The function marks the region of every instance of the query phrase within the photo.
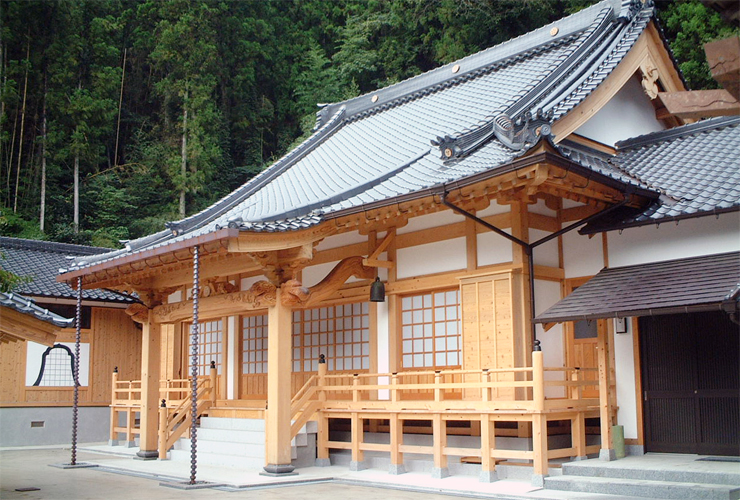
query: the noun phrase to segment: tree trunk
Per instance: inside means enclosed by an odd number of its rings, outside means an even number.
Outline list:
[[[118,113],[116,133],[115,147],[114,152],[114,160],[113,165],[116,166],[118,165],[118,157],[119,139],[120,129],[121,113],[123,94],[124,88],[125,70],[127,53],[127,49],[125,47],[122,68],[122,76],[120,90]]]
[[[187,109],[188,103],[188,91],[186,90],[185,95],[183,111],[182,145],[181,150],[181,173],[183,185],[181,188],[180,194],[179,213],[181,218],[185,218],[186,210],[186,190],[184,185],[187,173],[187,123],[188,113]]]
[[[17,213],[20,178],[21,164],[23,147],[24,125],[25,120],[26,104],[28,81],[28,77],[30,62],[30,32],[27,42],[27,47],[26,68],[24,80],[24,90],[22,103],[21,120],[19,140],[18,159],[16,173],[16,178],[14,198],[14,205],[13,212]]]
[[[44,95],[42,109],[42,143],[41,166],[40,193],[40,217],[39,222],[40,230],[44,233],[45,227],[45,210],[46,204],[45,200],[46,194],[46,178],[47,136],[47,78],[45,73],[44,80]]]

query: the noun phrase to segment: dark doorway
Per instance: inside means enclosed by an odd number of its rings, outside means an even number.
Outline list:
[[[640,332],[642,380],[644,395],[644,416],[646,451],[727,455],[740,455],[740,334],[738,325],[731,322],[726,314],[719,312],[700,313],[643,317],[639,318]]]

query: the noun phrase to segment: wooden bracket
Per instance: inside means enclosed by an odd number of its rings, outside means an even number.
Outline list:
[[[366,258],[361,261],[364,266],[377,268],[378,267],[382,267],[390,269],[395,267],[395,263],[390,261],[381,261],[377,259],[379,255],[385,251],[395,238],[396,234],[394,230],[389,230],[384,238],[373,252]]]

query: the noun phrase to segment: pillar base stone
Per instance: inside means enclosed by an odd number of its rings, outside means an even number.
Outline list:
[[[545,479],[546,475],[540,474],[533,474],[532,477],[531,482],[532,486],[543,488],[545,484]]]
[[[440,467],[435,467],[433,468],[432,469],[432,478],[437,479],[441,479],[445,478],[449,476],[449,471],[447,467],[439,468]]]
[[[351,461],[349,465],[349,470],[355,472],[353,471],[358,471],[365,470],[367,467],[365,461]]]
[[[316,458],[315,462],[315,466],[320,467],[327,467],[331,466],[331,463],[330,458]]]
[[[390,464],[389,469],[389,474],[394,475],[398,475],[406,473],[406,472],[405,468],[403,464]]]
[[[601,449],[599,455],[599,460],[604,461],[612,461],[616,460],[616,451],[613,449]]]
[[[139,460],[154,460],[158,459],[159,455],[158,450],[141,450],[136,453],[134,459]]]
[[[481,471],[479,475],[479,481],[485,483],[490,483],[498,481],[498,475],[496,471],[495,470],[493,471]]]
[[[571,461],[580,461],[587,460],[590,458],[587,456],[574,456],[576,457],[571,457]]]
[[[263,476],[276,477],[281,477],[297,475],[299,474],[297,472],[293,472],[295,468],[292,464],[268,464],[263,467],[264,471],[259,474]]]

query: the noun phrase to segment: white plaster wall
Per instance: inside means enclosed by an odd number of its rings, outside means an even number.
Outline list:
[[[602,238],[599,234],[591,238],[584,236],[578,234],[577,230],[573,230],[563,235],[563,257],[565,277],[569,278],[594,275],[604,267]]]
[[[659,225],[652,225],[626,229],[621,233],[614,231],[608,233],[609,267],[616,267],[720,253],[740,250],[740,212],[723,214],[718,218],[710,216],[684,220],[678,223],[670,222]]]
[[[182,301],[182,292],[183,291],[179,290],[169,295],[168,298],[167,302],[170,303],[174,303]]]
[[[467,268],[466,248],[465,237],[458,238],[401,249],[397,250],[397,275],[399,279]]]
[[[456,213],[451,210],[443,210],[443,211],[411,218],[406,226],[402,227],[397,230],[397,234],[403,234],[425,229],[431,228],[464,221],[465,217]]]
[[[564,367],[564,342],[562,324],[557,324],[545,333],[542,325],[536,325],[536,335],[541,344],[545,367]],[[557,302],[560,298],[561,292],[559,283],[545,280],[535,280],[535,310],[536,314],[543,312]],[[554,387],[546,387],[545,393],[547,397],[565,397],[564,388]],[[555,372],[545,372],[545,380],[563,380],[563,374]]]
[[[634,75],[615,96],[590,119],[578,129],[575,133],[607,145],[613,146],[618,141],[657,131],[663,130],[665,126],[655,118],[655,111],[652,104],[642,88],[638,78]]]
[[[486,231],[477,235],[477,258],[479,266],[483,266],[507,262],[511,262],[513,258],[512,243],[507,239],[491,231]],[[507,229],[506,233],[511,233]]]
[[[352,232],[344,233],[337,235],[327,237],[318,244],[316,248],[317,251],[325,250],[358,243],[363,243],[367,241],[367,237],[360,234],[358,230]]]
[[[538,214],[543,215],[552,216],[556,216],[556,211],[550,209],[546,205],[544,200],[539,199],[536,204],[528,205],[527,208],[529,212]]]
[[[538,246],[534,250],[534,260],[535,264],[550,266],[555,267],[559,267],[558,248],[557,238],[554,238],[546,243]],[[551,234],[550,232],[534,229],[530,229],[529,232],[530,242],[535,242]]]
[[[637,405],[635,387],[635,374],[633,340],[633,334],[629,318],[627,322],[628,328],[627,333],[614,335],[615,366],[616,378],[617,402],[619,407],[617,416],[619,424],[624,426],[624,437],[629,440],[638,438]]]
[[[479,211],[476,215],[481,218],[492,215],[503,213],[508,213],[510,209],[510,205],[505,205],[499,204],[494,200],[492,200],[488,207],[484,209]]]
[[[335,261],[304,268],[302,272],[302,284],[306,287],[311,287],[317,284],[326,277],[327,274],[336,266],[337,262]],[[357,281],[352,278],[351,277],[347,282]]]

